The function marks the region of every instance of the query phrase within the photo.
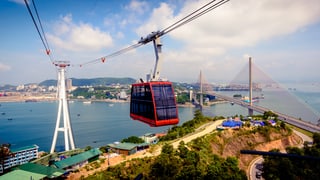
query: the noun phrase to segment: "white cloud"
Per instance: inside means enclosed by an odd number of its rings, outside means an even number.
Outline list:
[[[308,25],[320,20],[320,1],[314,0],[311,2],[305,3],[304,1],[296,0],[284,0],[280,1],[262,0],[258,1],[254,0],[250,0],[245,2],[239,1],[231,1],[188,24],[176,30],[170,34],[175,39],[180,40],[197,47],[202,46],[206,47],[210,46],[223,48],[252,46],[264,40],[268,40],[277,36],[293,33],[307,25]],[[193,7],[199,7],[199,5],[205,3],[202,1],[197,2],[189,3],[182,9],[180,17],[184,17]]]
[[[147,2],[144,1],[132,0],[129,5],[125,7],[127,9],[133,12],[135,12],[139,14],[143,14],[148,7],[148,6]]]
[[[25,4],[24,0],[8,0],[15,3],[26,5]],[[29,2],[28,2],[29,4],[31,3]]]
[[[154,31],[161,30],[165,27],[168,26],[174,22],[173,11],[168,4],[164,3],[161,3],[159,8],[154,9],[148,21],[142,26],[138,28],[137,27],[136,33],[140,36],[144,37]]]
[[[11,67],[0,62],[0,72],[8,71],[12,68]]]
[[[164,64],[163,71],[175,77],[183,75],[183,78],[194,76],[199,72],[200,68],[207,69],[208,72],[215,73],[215,78],[225,78],[243,66],[244,62],[241,56],[229,58],[228,55],[232,49],[243,49],[255,46],[262,42],[269,41],[281,36],[286,36],[304,29],[309,25],[313,24],[320,21],[320,0],[312,0],[307,2],[300,0],[258,0],[250,0],[246,1],[231,1],[187,24],[171,32],[167,35],[174,41],[181,42],[182,46],[177,50],[164,52],[165,62],[169,63],[167,71]],[[171,5],[163,2],[158,8],[154,9],[148,20],[136,30],[137,35],[144,37],[153,31],[161,30],[176,22],[198,8],[207,3],[207,1],[202,0],[198,1],[186,1],[184,6],[176,16]],[[173,63],[177,67],[172,67]],[[240,54],[245,54],[245,51]]]
[[[61,18],[61,20],[57,22],[54,28],[54,32],[47,35],[48,41],[54,45],[56,49],[67,50],[77,52],[85,50],[88,51],[98,51],[104,48],[111,47],[113,42],[112,37],[107,33],[102,31],[98,28],[86,23],[81,23],[77,24],[72,21],[72,15],[69,14]]]

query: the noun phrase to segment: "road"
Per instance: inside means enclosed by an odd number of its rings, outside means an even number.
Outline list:
[[[173,147],[176,148],[178,147],[180,142],[183,141],[186,143],[187,143],[197,138],[205,135],[217,129],[216,128],[217,126],[222,124],[223,120],[219,120],[206,124],[203,126],[199,128],[193,133],[189,135],[183,137],[172,143]]]
[[[261,164],[263,163],[263,159],[261,155],[260,157],[255,158],[250,164],[249,166],[249,170],[248,179],[250,180],[254,180],[259,179],[263,180],[262,176],[261,178],[257,178],[256,175],[256,173],[260,170],[256,169],[256,164]],[[294,133],[298,135],[302,139],[302,143],[297,147],[302,148],[303,148],[304,144],[304,142],[312,142],[313,140],[313,139],[306,135],[298,131],[294,130],[293,131]]]

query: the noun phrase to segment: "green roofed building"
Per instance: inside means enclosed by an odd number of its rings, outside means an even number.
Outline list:
[[[54,178],[62,176],[66,171],[61,169],[56,168],[42,165],[40,164],[31,163],[27,163],[25,164],[24,164],[14,169],[17,169],[22,170],[35,173],[42,174],[46,175],[47,178]]]
[[[135,143],[115,143],[111,144],[108,144],[107,147],[112,151],[118,154],[129,155],[136,153],[138,151],[149,148],[149,143],[133,144]]]
[[[0,180],[18,180],[22,179],[21,180],[25,179],[28,180],[32,179],[33,180],[37,180],[44,179],[46,176],[47,175],[35,173],[22,170],[15,170],[13,171],[12,171],[8,173],[1,176],[0,175]]]
[[[25,146],[23,147],[9,149],[12,154],[13,155],[5,157],[3,164],[0,164],[0,173],[2,173],[6,170],[12,167],[17,166],[22,164],[27,163],[32,160],[38,158],[38,148],[40,148],[36,145],[33,145],[29,146]]]
[[[102,152],[97,148],[95,148],[76,155],[70,157],[54,163],[54,165],[58,168],[66,170],[72,170],[77,169],[86,164],[93,161],[98,159],[100,154],[102,154]]]
[[[53,179],[58,178],[65,174],[66,172],[65,170],[59,169],[38,164],[31,163],[27,163],[17,167],[12,171],[8,173],[1,176],[0,175],[0,180],[3,180],[28,179],[36,180],[41,179]]]

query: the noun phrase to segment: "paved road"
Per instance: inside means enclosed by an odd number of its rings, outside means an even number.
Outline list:
[[[217,126],[222,124],[223,120],[218,120],[213,122],[212,122],[203,126],[199,128],[193,133],[189,135],[185,136],[184,137],[179,139],[173,143],[172,144],[174,148],[177,148],[180,142],[183,141],[185,142],[183,143],[187,143],[197,138],[205,135],[212,132],[212,131],[216,130],[216,128]]]
[[[255,159],[251,162],[251,164],[249,168],[249,172],[248,179],[251,180],[256,180],[258,179],[263,180],[262,176],[259,178],[256,177],[256,173],[260,171],[257,169],[256,168],[256,164],[262,164],[263,162],[263,158],[261,157],[259,157]]]
[[[256,168],[256,164],[260,164],[263,163],[263,159],[261,155],[260,157],[257,158],[252,161],[249,167],[249,171],[248,178],[250,180],[255,180],[259,179],[263,180],[262,176],[261,178],[256,178],[256,174],[258,170]],[[293,131],[294,133],[298,135],[302,139],[302,143],[297,147],[302,148],[303,148],[304,144],[304,142],[312,142],[313,140],[313,139],[306,135],[298,131],[294,130]]]

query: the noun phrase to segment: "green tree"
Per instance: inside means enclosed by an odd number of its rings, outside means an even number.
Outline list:
[[[262,175],[266,180],[271,179],[300,179],[304,180],[313,179],[319,179],[320,175],[320,160],[319,162],[320,154],[320,149],[314,143],[313,146],[306,146],[305,145],[303,149],[299,149],[295,147],[290,147],[286,149],[287,153],[293,155],[289,157],[271,156],[265,156],[263,164],[263,173]],[[271,152],[279,152],[279,150],[274,150]],[[302,156],[309,156],[305,157]]]
[[[84,150],[87,151],[92,149],[92,147],[90,146],[86,146]]]
[[[189,151],[185,145],[184,141],[180,141],[178,148],[177,154],[182,158],[186,158],[187,156],[187,154]]]
[[[162,149],[161,153],[164,154],[172,155],[174,151],[174,150],[173,146],[168,144],[164,144],[162,147]]]
[[[182,104],[186,104],[184,103],[189,102],[189,97],[187,93],[182,93],[178,94],[178,95],[176,99],[177,103]]]
[[[286,129],[286,125],[284,121],[281,121],[280,126],[282,129]]]
[[[10,148],[11,144],[7,143],[9,144],[1,144],[0,147],[0,162],[2,166],[3,168],[4,166],[4,162],[7,157],[13,156],[13,153],[11,153]]]
[[[314,133],[313,136],[313,144],[317,147],[315,148],[320,148],[320,133]]]
[[[151,166],[151,170],[150,174],[153,178],[151,179],[174,179],[177,175],[180,170],[181,164],[180,160],[175,156],[169,154],[163,153],[160,154],[160,155],[156,157],[155,161]]]
[[[121,141],[123,143],[133,143],[137,144],[144,143],[144,140],[136,136],[131,136],[127,138],[126,138]]]
[[[196,121],[194,122],[202,122],[205,118],[201,110],[197,109],[194,114],[194,119],[192,119]]]
[[[278,118],[278,115],[274,113],[271,111],[265,111],[263,114],[262,118],[265,120],[266,120],[272,117],[276,119]]]

